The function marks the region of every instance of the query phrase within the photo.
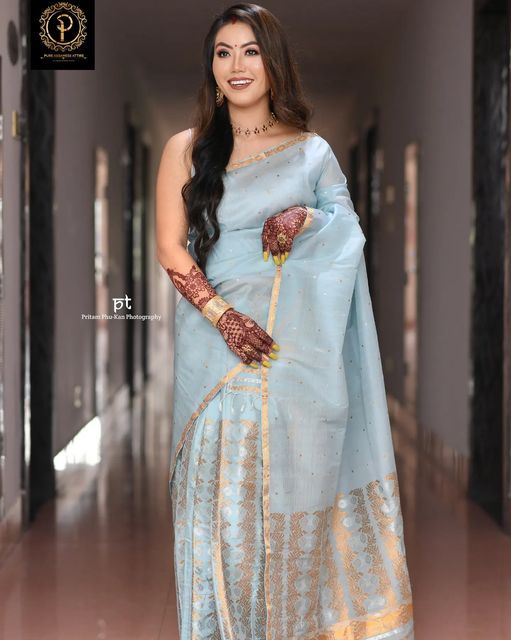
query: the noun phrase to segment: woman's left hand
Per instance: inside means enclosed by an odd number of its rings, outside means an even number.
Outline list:
[[[267,218],[263,226],[262,237],[263,259],[267,261],[269,252],[272,253],[275,264],[282,265],[288,256],[292,246],[294,238],[300,233],[307,218],[308,212],[307,207],[296,205],[288,208]]]

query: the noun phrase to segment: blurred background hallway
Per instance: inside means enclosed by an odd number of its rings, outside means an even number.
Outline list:
[[[161,152],[169,136],[189,126],[201,72],[201,42],[213,16],[229,4],[110,1],[96,4],[95,71],[34,71],[27,68],[27,0],[2,0],[0,7],[0,563],[0,640],[160,640],[177,637],[168,477],[172,392],[173,320],[177,294],[154,254],[154,185]],[[511,319],[510,94],[509,89],[511,0],[366,0],[288,4],[281,0],[263,4],[282,20],[297,56],[307,96],[316,107],[312,127],[331,144],[344,170],[366,239],[365,250],[396,450],[418,640],[511,640]],[[96,320],[88,316],[114,313],[114,300],[127,300],[131,313],[149,316],[147,320]]]

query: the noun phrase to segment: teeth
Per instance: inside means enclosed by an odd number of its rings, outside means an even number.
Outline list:
[[[239,81],[228,81],[233,85],[241,85],[248,84],[253,81],[249,80],[241,80]]]

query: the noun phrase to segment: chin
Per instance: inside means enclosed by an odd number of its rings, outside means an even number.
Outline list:
[[[265,94],[257,95],[253,95],[238,96],[240,95],[228,96],[228,98],[233,105],[240,106],[251,106],[256,104],[262,100]]]

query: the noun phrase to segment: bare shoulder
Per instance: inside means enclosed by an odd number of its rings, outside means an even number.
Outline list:
[[[186,168],[188,174],[190,172],[191,164],[191,150],[190,129],[186,129],[171,136],[165,144],[162,155],[162,163]]]

